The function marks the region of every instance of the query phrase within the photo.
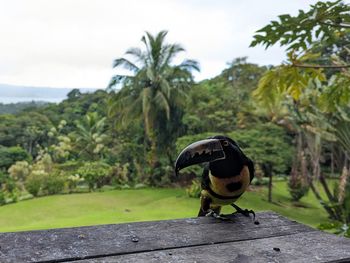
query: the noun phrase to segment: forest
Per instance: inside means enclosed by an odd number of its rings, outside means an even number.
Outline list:
[[[187,59],[176,65],[173,60],[185,50],[180,44],[168,43],[166,36],[172,32],[162,31],[153,35],[147,32],[141,37],[140,46],[127,49],[124,57],[116,58],[113,63],[114,69],[124,68],[130,72],[125,75],[114,75],[105,90],[98,90],[93,93],[83,93],[77,88],[69,92],[66,99],[60,103],[30,104],[24,108],[15,106],[16,110],[1,105],[0,124],[0,206],[39,196],[96,191],[106,186],[119,189],[154,187],[186,187],[189,196],[199,197],[201,168],[197,166],[185,169],[178,178],[174,172],[174,162],[179,152],[190,143],[220,133],[233,138],[254,162],[256,173],[253,185],[269,188],[268,200],[272,202],[273,180],[287,180],[291,202],[297,202],[310,191],[314,195],[328,215],[329,223],[322,226],[350,236],[350,6],[341,1],[320,2],[294,16],[284,14],[262,27],[252,38],[251,46],[261,45],[267,48],[276,45],[285,47],[286,60],[280,65],[258,65],[250,62],[248,57],[233,58],[217,77],[196,82],[192,74],[200,69],[199,61]]]

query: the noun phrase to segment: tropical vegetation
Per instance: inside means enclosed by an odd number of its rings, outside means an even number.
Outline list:
[[[197,197],[200,190],[199,184],[200,166],[190,167],[177,178],[174,173],[174,160],[181,149],[193,141],[217,134],[226,134],[234,139],[255,162],[256,178],[252,183],[258,187],[268,186],[267,201],[274,203],[274,179],[283,178],[287,180],[291,204],[298,206],[304,196],[313,194],[330,220],[320,226],[345,235],[350,235],[350,50],[350,6],[342,1],[320,1],[311,6],[308,11],[301,11],[295,16],[284,14],[260,29],[253,37],[251,46],[262,45],[266,48],[278,44],[285,48],[286,61],[278,66],[262,66],[252,63],[245,57],[232,59],[218,76],[198,82],[194,80],[193,72],[200,70],[198,62],[191,59],[175,64],[177,56],[186,50],[180,45],[167,43],[167,31],[162,31],[154,35],[146,31],[141,40],[142,48],[135,47],[128,49],[123,57],[114,59],[115,74],[106,90],[99,90],[92,93],[82,93],[77,89],[72,90],[60,104],[29,105],[25,109],[4,110],[0,117],[0,204],[6,204],[38,196],[101,190],[107,187],[122,189],[150,187],[162,187],[187,186],[189,196]]]

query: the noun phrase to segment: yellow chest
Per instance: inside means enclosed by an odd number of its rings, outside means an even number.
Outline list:
[[[239,197],[248,187],[250,183],[250,176],[248,167],[244,166],[240,174],[229,178],[219,178],[209,174],[210,184],[210,189],[218,195],[226,197],[227,198],[220,198],[210,193],[211,192],[203,189],[202,194],[204,196],[210,197],[213,205],[226,205],[231,204],[236,201]],[[233,185],[236,187],[229,187]],[[234,198],[228,198],[232,196]]]
[[[250,183],[250,177],[249,170],[247,166],[244,166],[239,175],[228,178],[219,178],[214,176],[210,174],[209,176],[210,182],[210,188],[216,193],[223,196],[234,196],[242,194],[248,187]],[[229,186],[234,184],[239,185],[240,185],[238,188],[232,189],[231,190]]]

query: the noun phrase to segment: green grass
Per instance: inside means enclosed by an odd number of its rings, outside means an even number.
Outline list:
[[[159,189],[117,190],[81,194],[59,195],[37,198],[7,205],[0,207],[0,228],[1,232],[80,226],[115,223],[169,219],[191,217],[196,216],[199,206],[199,200],[187,197],[184,189]],[[290,218],[314,227],[327,220],[327,216],[311,192],[298,203],[304,207],[294,206],[290,202],[285,182],[274,182],[273,203],[267,203],[266,198],[266,190],[262,189],[251,191],[244,194],[237,204],[244,208],[253,209],[257,211],[266,210],[272,210]],[[231,213],[234,209],[227,207],[222,212]]]

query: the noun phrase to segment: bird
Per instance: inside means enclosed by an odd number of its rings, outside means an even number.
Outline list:
[[[258,221],[255,221],[255,213],[253,210],[243,209],[236,205],[235,203],[247,189],[254,177],[254,164],[252,160],[245,155],[239,146],[236,141],[226,136],[220,135],[216,135],[193,143],[184,148],[178,156],[175,163],[175,174],[178,176],[180,170],[191,165],[205,163],[202,175],[200,200],[201,200],[200,208],[198,213],[198,217],[205,216],[212,216],[219,219],[228,220],[228,216],[220,214],[222,206],[227,205],[231,205],[236,211],[233,213],[240,213],[249,217],[252,213],[254,222],[258,225]]]

